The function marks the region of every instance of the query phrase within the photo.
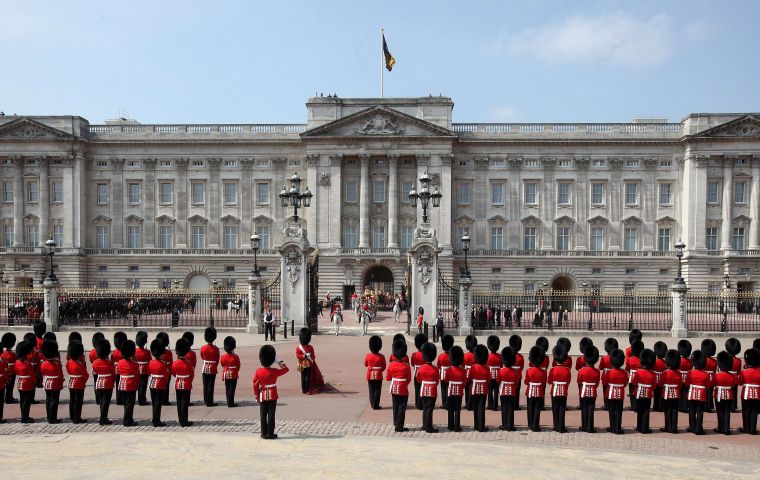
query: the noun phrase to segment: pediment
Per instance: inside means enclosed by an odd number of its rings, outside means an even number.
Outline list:
[[[455,133],[450,130],[387,107],[375,106],[303,132],[300,136],[305,139],[325,137],[417,137],[423,136],[454,137]]]
[[[207,223],[208,219],[200,215],[194,215],[188,218],[188,222],[193,223]]]
[[[638,217],[634,215],[632,215],[623,219],[622,222],[624,224],[639,224],[643,221]]]
[[[733,222],[738,223],[747,223],[751,222],[751,219],[748,217],[744,215],[739,215],[735,217],[734,216]]]
[[[239,218],[232,215],[226,215],[220,219],[223,223],[228,223],[230,224],[235,223],[239,223],[240,219]]]
[[[144,219],[138,216],[134,215],[130,215],[126,217],[125,216],[124,221],[126,223],[142,223]]]
[[[505,224],[507,223],[507,219],[502,216],[498,214],[488,218],[487,221],[489,223],[500,223]]]
[[[29,221],[39,221],[39,217],[36,216],[36,215],[29,213],[23,217],[23,219]]]
[[[532,214],[521,219],[521,222],[526,223],[535,223],[539,224],[543,222],[540,221],[542,220]]]
[[[158,223],[175,223],[175,219],[174,218],[167,215],[162,215],[158,217],[154,220]]]
[[[592,224],[597,223],[595,224],[604,223],[608,223],[608,219],[600,215],[598,215],[588,220],[588,222]]]
[[[675,223],[676,221],[673,217],[666,215],[661,217],[656,220],[657,223]]]
[[[91,221],[94,223],[109,223],[113,220],[109,217],[104,215],[98,215]]]
[[[760,138],[760,116],[753,114],[748,114],[731,121],[716,126],[688,137],[690,139],[756,139]]]
[[[0,126],[0,139],[7,140],[25,141],[32,140],[56,140],[74,138],[72,135],[57,129],[53,128],[31,119],[25,117],[21,117],[1,125]]]
[[[559,217],[554,220],[555,223],[562,224],[570,224],[575,223],[575,219],[567,215],[562,215],[564,216]]]
[[[261,224],[272,224],[273,222],[271,218],[263,215],[260,215],[253,218],[253,222],[258,225]]]
[[[466,224],[473,224],[475,220],[471,217],[467,215],[461,215],[455,219],[455,223]]]

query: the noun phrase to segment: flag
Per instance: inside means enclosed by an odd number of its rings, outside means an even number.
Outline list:
[[[392,69],[396,62],[394,58],[389,51],[385,38],[383,33],[382,38],[382,42],[383,52],[385,60],[385,66],[388,71],[392,71]]]

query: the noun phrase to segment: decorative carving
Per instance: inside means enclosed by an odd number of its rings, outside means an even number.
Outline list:
[[[581,157],[579,158],[575,158],[575,162],[576,168],[581,169],[588,169],[590,165],[590,158],[586,157]]]
[[[454,158],[454,156],[450,154],[444,154],[440,156],[442,166],[451,166]]]
[[[158,161],[154,158],[147,158],[143,160],[143,163],[144,167],[150,169],[155,167],[157,162]]]
[[[522,157],[510,157],[509,159],[509,163],[511,168],[518,169],[520,168],[523,161]]]
[[[213,168],[216,168],[220,166],[222,162],[222,158],[208,158],[207,161],[209,166]]]
[[[721,134],[721,136],[747,137],[760,135],[760,124],[754,119],[749,119],[716,132]]]
[[[378,113],[373,117],[365,120],[361,127],[354,130],[354,134],[359,135],[399,135],[403,134],[405,130],[399,126],[398,120],[388,115]]]
[[[26,125],[16,129],[8,132],[7,136],[24,139],[30,139],[47,136],[47,132],[35,126],[31,125]]]
[[[421,252],[418,258],[417,265],[417,269],[420,283],[423,289],[423,293],[426,293],[427,288],[432,278],[433,267],[434,265],[434,261],[431,254],[427,252]]]
[[[484,169],[488,168],[490,161],[488,156],[482,156],[480,157],[475,157],[474,159],[475,165],[477,169]]]
[[[398,166],[399,154],[395,153],[390,153],[392,154],[387,154],[387,159],[390,166]]]
[[[709,162],[709,157],[705,156],[697,156],[693,158],[696,163],[697,167],[701,167],[703,168],[708,166]]]
[[[428,166],[429,164],[429,160],[430,156],[431,155],[427,154],[420,153],[415,155],[415,158],[418,166]]]
[[[249,168],[253,167],[254,163],[255,163],[253,158],[248,157],[244,157],[239,160],[241,165],[245,168]]]
[[[430,174],[431,181],[431,185],[434,186],[438,186],[440,182],[440,174],[436,173],[432,173],[434,174]]]
[[[288,281],[291,287],[291,293],[295,293],[295,287],[299,280],[301,275],[301,255],[295,250],[290,250],[287,254],[285,259]]]
[[[66,157],[61,157],[60,161],[60,165],[64,167],[72,167],[74,163],[74,162],[73,158],[69,156],[64,156]]]
[[[343,155],[341,154],[330,154],[329,157],[331,166],[335,167],[339,167],[341,164]]]
[[[175,165],[179,168],[187,168],[187,167],[189,163],[189,159],[187,158],[176,158],[174,159]]]
[[[330,174],[326,173],[327,172],[322,172],[320,175],[319,183],[323,186],[329,186],[330,184]]]
[[[117,169],[122,169],[125,161],[123,158],[111,158],[110,161],[112,168]]]
[[[317,165],[319,160],[319,155],[317,154],[307,154],[305,158],[307,168],[308,167],[313,167]]]
[[[556,163],[556,158],[542,157],[541,156],[540,160],[542,163],[544,168],[547,169],[552,169],[555,167]]]
[[[283,168],[285,167],[287,162],[286,158],[274,158],[273,161],[275,168]]]
[[[644,159],[644,165],[646,169],[653,169],[657,167],[658,161],[656,158],[648,158]]]
[[[283,234],[286,239],[287,238],[297,239],[304,238],[304,232],[300,225],[296,224],[290,224],[285,227]]]
[[[368,154],[359,154],[358,157],[362,167],[368,167],[370,159],[370,155]]]
[[[616,157],[612,157],[608,159],[608,161],[612,169],[622,169],[623,165],[624,165],[624,161],[622,158]]]

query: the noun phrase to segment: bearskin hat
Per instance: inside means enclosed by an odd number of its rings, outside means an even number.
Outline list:
[[[717,350],[716,343],[711,339],[704,339],[701,344],[700,350],[708,357],[714,356]]]
[[[161,339],[164,344],[165,348],[169,348],[170,342],[169,336],[166,332],[162,331],[156,335],[156,338]]]
[[[36,337],[40,338],[46,333],[46,329],[47,327],[46,322],[42,321],[39,321],[34,323],[33,327],[33,331]]]
[[[760,351],[754,348],[745,351],[744,356],[746,364],[750,367],[753,368],[760,366]]]
[[[369,339],[369,349],[371,352],[375,354],[379,353],[382,348],[382,341],[381,337],[376,335],[372,335]]]
[[[189,331],[187,331],[183,333],[182,338],[186,339],[189,343],[189,344],[191,348],[194,342],[194,336],[193,332]]]
[[[33,349],[37,344],[37,336],[32,332],[28,332],[23,336],[23,340],[29,342],[32,346],[33,344]]]
[[[642,341],[640,340],[634,340],[631,344],[630,346],[631,350],[630,352],[631,356],[638,357],[640,357],[641,352],[644,350],[644,345]]]
[[[650,349],[643,349],[639,357],[640,359],[641,366],[646,369],[651,369],[655,366],[656,358],[655,352]]]
[[[420,350],[423,344],[425,344],[428,340],[428,339],[427,335],[420,333],[418,333],[414,338],[414,343],[417,350]]]
[[[309,344],[311,340],[312,336],[311,330],[308,328],[304,327],[300,329],[298,336],[300,344],[305,346]]]
[[[452,335],[446,334],[441,339],[441,346],[443,351],[448,353],[453,346],[454,344],[454,338]]]
[[[599,352],[598,348],[593,345],[588,345],[583,353],[585,361],[587,366],[593,366],[598,362],[599,358]]]
[[[760,338],[757,338],[753,340],[753,348],[759,351],[760,351]]]
[[[34,346],[26,340],[23,340],[16,345],[16,354],[17,358],[25,358],[34,350]]]
[[[175,351],[178,357],[184,357],[189,353],[190,349],[190,343],[186,338],[182,337],[177,340],[175,344]]]
[[[592,346],[593,344],[593,340],[587,337],[583,337],[579,342],[579,348],[581,353],[585,352],[584,351],[587,346]]]
[[[204,332],[204,340],[208,343],[212,343],[216,340],[217,336],[217,332],[214,326],[207,326]]]
[[[530,349],[529,354],[529,359],[530,363],[537,366],[542,364],[545,358],[546,354],[544,349],[540,345],[535,345]]]
[[[16,336],[14,333],[10,332],[6,332],[2,337],[1,341],[2,345],[2,347],[9,350],[13,349],[16,343]]]
[[[150,350],[152,355],[155,359],[159,359],[165,352],[165,345],[161,339],[156,338],[151,342],[150,346]]]
[[[47,332],[42,336],[43,340],[49,340],[58,342],[57,341],[57,337],[55,333],[53,332]]]
[[[135,338],[135,345],[141,348],[144,348],[148,341],[148,333],[145,331],[138,331]]]
[[[134,356],[136,349],[135,343],[131,340],[126,339],[121,345],[120,351],[124,359],[129,359]]]
[[[392,353],[395,358],[399,361],[407,354],[407,345],[405,341],[395,341],[392,346]]]
[[[680,368],[681,356],[676,349],[669,349],[666,353],[665,358],[665,362],[668,368],[672,370],[679,370]]]
[[[629,333],[629,344],[631,344],[636,340],[642,340],[643,336],[643,333],[638,329],[632,329]]]
[[[505,367],[509,368],[513,366],[516,360],[516,355],[514,350],[510,347],[504,347],[501,352],[501,359],[502,363]]]
[[[260,362],[263,367],[270,367],[274,362],[276,358],[276,350],[272,345],[264,345],[260,348],[259,357]]]
[[[717,354],[716,358],[718,366],[722,371],[731,371],[733,366],[733,358],[731,354],[726,351],[722,351]]]
[[[55,358],[60,356],[58,344],[53,340],[43,340],[41,347],[41,352],[42,356],[46,359],[50,359]]]
[[[541,336],[536,339],[535,345],[541,347],[546,353],[549,349],[549,344],[550,346],[548,339],[545,337]]]
[[[101,332],[97,332],[93,334],[92,339],[92,344],[93,348],[95,348],[99,340],[103,339],[105,338],[103,333]]]
[[[680,340],[677,345],[677,349],[681,356],[688,359],[691,355],[692,349],[692,344],[687,340]]]
[[[235,338],[231,336],[226,336],[223,342],[223,348],[226,353],[232,353],[236,348],[236,340]]]
[[[610,363],[613,368],[618,368],[618,369],[622,368],[625,362],[625,354],[622,350],[618,349],[613,349],[610,353]],[[679,360],[680,362],[680,357]]]
[[[662,341],[658,341],[653,345],[653,350],[658,358],[660,359],[664,359],[664,357],[668,349],[667,345],[663,342]]]
[[[449,352],[449,359],[452,366],[460,366],[463,362],[464,356],[464,352],[460,346],[452,346]]]
[[[69,343],[67,353],[69,358],[73,360],[80,360],[83,356],[84,352],[84,348],[83,344],[79,341],[74,340]]]
[[[741,342],[737,339],[732,337],[726,340],[725,345],[725,350],[730,354],[734,356],[738,355],[741,350]]]
[[[520,335],[515,334],[510,336],[509,341],[509,343],[510,349],[511,347],[515,354],[519,353],[522,347],[522,339]]]
[[[494,335],[490,335],[487,339],[487,343],[486,344],[489,351],[494,353],[498,351],[500,346],[500,340],[498,336]]]
[[[76,331],[72,331],[71,333],[70,331],[68,338],[68,342],[69,344],[75,341],[82,343],[82,337],[80,333]]]
[[[560,364],[564,363],[567,359],[568,355],[565,346],[561,344],[557,344],[553,349],[552,353],[554,361]]]
[[[604,345],[605,353],[610,354],[613,350],[618,349],[618,341],[614,338],[610,337],[605,340]]]
[[[404,334],[402,333],[398,333],[393,336],[392,343],[394,343],[398,341],[401,341],[406,342],[406,338]]]
[[[128,338],[127,334],[123,331],[119,331],[114,334],[113,341],[113,345],[115,349],[121,350],[121,346]]]
[[[701,370],[705,368],[706,362],[706,355],[700,350],[693,350],[691,358],[694,369]]]
[[[111,352],[111,344],[107,339],[103,338],[96,343],[95,348],[98,358],[103,359],[107,359]]]
[[[436,358],[437,352],[436,346],[430,342],[426,342],[421,349],[423,360],[427,363],[433,362]]]
[[[475,360],[476,364],[486,365],[488,358],[489,354],[488,350],[486,346],[481,344],[476,345],[474,352]]]

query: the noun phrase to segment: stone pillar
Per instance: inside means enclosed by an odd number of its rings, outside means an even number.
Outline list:
[[[369,167],[370,155],[359,155],[361,167],[360,194],[360,207],[359,238],[358,248],[367,248],[370,246],[369,241],[369,208],[370,204],[369,189]]]
[[[143,187],[143,194],[144,230],[143,234],[145,240],[143,244],[143,248],[154,248],[156,235],[155,224],[157,202],[156,201],[156,190],[157,186],[155,180],[155,170],[157,159],[153,158],[146,158],[143,162],[145,170],[145,177]]]
[[[470,314],[472,306],[471,293],[470,288],[471,290],[472,279],[468,276],[460,276],[459,281],[459,310],[460,314],[458,335],[463,336],[469,335],[473,333]]]
[[[208,194],[207,202],[209,214],[208,225],[208,239],[207,248],[217,249],[220,246],[219,224],[221,215],[221,206],[222,202],[221,191],[220,172],[221,158],[209,158],[208,163],[210,171],[208,186]]]
[[[588,171],[590,164],[590,158],[576,158],[575,163],[578,177],[577,177],[575,196],[573,200],[577,214],[577,221],[575,227],[575,250],[588,250],[589,245],[588,238],[588,227],[589,209],[588,207],[590,202],[588,188]]]
[[[657,163],[656,159],[646,159],[644,163],[646,170],[642,184],[641,201],[642,199],[642,221],[640,229],[641,250],[652,251],[655,249],[656,241],[656,229],[655,225],[656,219],[656,204],[658,192],[657,193],[656,173]]]
[[[73,205],[74,201],[73,196],[73,159],[70,157],[63,157],[63,203],[64,207],[63,211],[64,239],[64,243],[63,247],[74,247],[74,226]]]
[[[722,206],[721,245],[721,250],[732,250],[731,239],[732,217],[733,191],[733,157],[724,156],[723,170],[724,178],[723,185]]]
[[[683,337],[687,337],[688,333],[687,312],[687,302],[686,300],[688,288],[684,282],[679,282],[677,278],[671,286],[672,304],[672,323],[671,336],[675,338]]]
[[[49,216],[50,200],[49,189],[50,185],[49,178],[49,164],[47,156],[38,157],[39,169],[39,213],[40,217],[39,226],[39,245],[43,247],[52,232],[49,229]]]
[[[451,254],[452,244],[452,206],[454,203],[454,191],[452,179],[452,169],[453,155],[449,154],[440,155],[441,167],[441,179],[439,187],[440,191],[443,196],[441,200],[440,213],[439,241],[444,255]],[[503,244],[507,245],[507,240],[505,236]],[[408,192],[403,193],[408,195]]]
[[[389,165],[388,198],[388,236],[387,247],[392,248],[398,248],[398,226],[399,204],[398,169],[398,164],[399,156],[396,154],[391,154],[387,156]]]
[[[291,223],[284,228],[283,235],[283,242],[279,248],[281,259],[281,315],[283,322],[295,321],[295,328],[308,327],[307,317],[309,312],[308,297],[308,262],[309,256],[314,250],[307,239],[307,231],[295,223]]]
[[[57,280],[53,280],[46,278],[43,283],[44,297],[44,319],[52,332],[58,331],[59,322],[58,307],[58,293],[59,283]]]
[[[423,319],[433,325],[437,314],[438,266],[438,256],[441,250],[438,245],[436,233],[428,224],[421,224],[414,232],[413,244],[409,251],[409,256],[412,268],[412,276],[411,280],[413,305],[410,305],[414,317],[417,313],[420,306],[424,309]]]
[[[261,325],[261,315],[262,311],[261,298],[261,291],[263,283],[261,275],[252,273],[248,278],[248,283],[249,287],[248,292],[248,319],[247,332],[250,334],[257,334]]]
[[[327,182],[329,187],[330,196],[329,209],[329,222],[330,244],[331,248],[340,248],[342,244],[342,205],[343,201],[342,196],[342,154],[329,154],[331,169],[331,175],[325,180],[320,179],[320,182]]]
[[[252,233],[253,203],[255,194],[255,185],[252,179],[252,168],[254,164],[254,160],[250,158],[245,158],[240,161],[242,172],[242,184],[240,189],[241,199],[241,220],[240,227],[241,243],[240,241],[241,248],[246,249],[251,247],[250,240]]]
[[[14,203],[13,207],[14,219],[14,246],[19,246],[23,245],[23,220],[24,204],[25,198],[22,179],[23,177],[23,158],[19,156],[13,157],[14,169]]]
[[[111,246],[114,248],[121,248],[126,244],[125,239],[123,222],[125,217],[124,206],[124,178],[123,171],[124,159],[114,158],[109,161],[114,172],[114,177],[109,186],[111,197],[108,202],[112,205],[111,212],[114,221],[111,222],[112,228],[111,235]]]
[[[187,232],[188,206],[187,185],[187,176],[189,159],[185,158],[177,158],[175,161],[177,171],[176,192],[176,202],[177,222],[175,222],[175,244],[176,248],[183,249],[188,247]],[[243,219],[249,221],[251,219]]]
[[[752,180],[750,206],[750,216],[751,220],[749,232],[749,249],[760,249],[760,176],[760,157],[756,156],[752,158]]]
[[[620,158],[613,158],[608,161],[612,169],[611,180],[607,185],[606,200],[609,222],[609,234],[608,250],[613,251],[617,251],[621,250],[621,215],[625,192],[622,180],[622,168],[625,162]]]
[[[322,236],[320,227],[317,218],[326,218],[318,215],[320,208],[320,203],[327,201],[331,201],[328,196],[316,195],[313,199],[312,206],[305,210],[303,217],[306,219],[306,228],[310,231],[312,240],[318,246],[322,244],[320,237]],[[319,154],[308,154],[305,158],[306,173],[305,178],[305,183],[303,189],[307,187],[313,192],[318,191],[318,184]]]
[[[536,246],[542,250],[554,250],[553,220],[555,216],[556,207],[556,203],[554,199],[555,185],[555,180],[554,167],[556,163],[556,158],[541,158],[544,176],[540,184],[539,197],[539,209],[541,217],[540,246]]]

